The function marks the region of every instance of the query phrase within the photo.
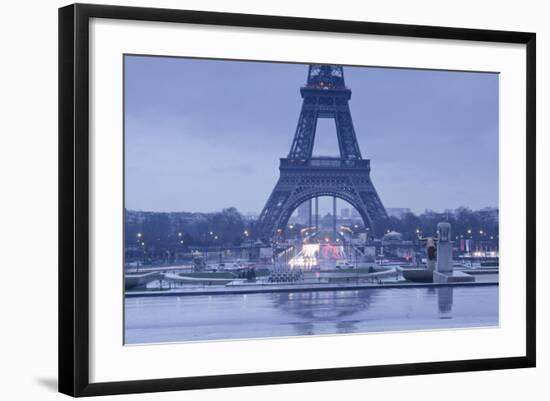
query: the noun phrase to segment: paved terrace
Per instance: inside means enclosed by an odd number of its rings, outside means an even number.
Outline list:
[[[406,281],[402,281],[377,283],[315,283],[293,284],[276,284],[240,283],[235,285],[225,286],[212,286],[195,288],[191,287],[187,288],[156,290],[149,290],[127,291],[126,297],[176,296],[235,294],[274,293],[287,292],[308,291],[312,292],[316,291],[353,290],[369,289],[392,288],[415,288],[438,287],[462,287],[483,286],[498,285],[498,278],[491,278],[487,277],[481,280],[475,282],[455,283],[450,284],[444,283],[415,283]]]

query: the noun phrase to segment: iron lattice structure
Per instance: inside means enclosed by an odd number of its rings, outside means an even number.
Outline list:
[[[280,159],[280,177],[260,215],[258,223],[258,234],[263,238],[270,238],[280,230],[284,230],[293,211],[304,202],[320,196],[330,196],[342,199],[351,204],[359,213],[364,222],[374,233],[381,234],[384,227],[387,214],[370,178],[370,160],[362,158],[355,132],[349,106],[352,91],[345,86],[343,66],[311,64],[309,68],[307,83],[300,90],[303,102],[293,142],[288,157]],[[340,157],[313,157],[313,149],[318,118],[334,118]]]

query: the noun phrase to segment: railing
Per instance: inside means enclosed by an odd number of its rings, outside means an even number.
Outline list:
[[[280,158],[280,167],[307,167],[330,168],[354,168],[352,167],[370,168],[370,160],[366,159],[348,159],[324,157],[316,157],[318,158],[302,159],[298,159]]]

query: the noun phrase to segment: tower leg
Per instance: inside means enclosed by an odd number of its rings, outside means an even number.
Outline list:
[[[319,206],[318,197],[315,197],[315,228],[318,233],[319,230]]]
[[[308,226],[311,227],[313,223],[312,217],[313,211],[312,199],[310,199],[308,200],[309,206],[309,221]]]
[[[337,224],[336,209],[336,197],[333,197],[333,237],[333,238],[336,243],[336,232],[337,234],[336,228]]]

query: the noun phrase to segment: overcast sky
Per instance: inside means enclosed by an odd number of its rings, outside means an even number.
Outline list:
[[[226,61],[160,57],[125,56],[125,160],[126,208],[139,210],[210,212],[233,206],[244,213],[261,211],[279,176],[279,158],[286,157],[290,149],[302,101],[299,89],[306,81],[307,65],[257,62]],[[385,207],[407,207],[418,213],[428,209],[437,211],[464,206],[475,209],[498,206],[498,74],[356,67],[344,67],[346,84],[352,91],[350,106],[362,157],[371,160],[371,178]],[[314,154],[337,156],[338,149],[333,120],[324,119],[319,123]]]

